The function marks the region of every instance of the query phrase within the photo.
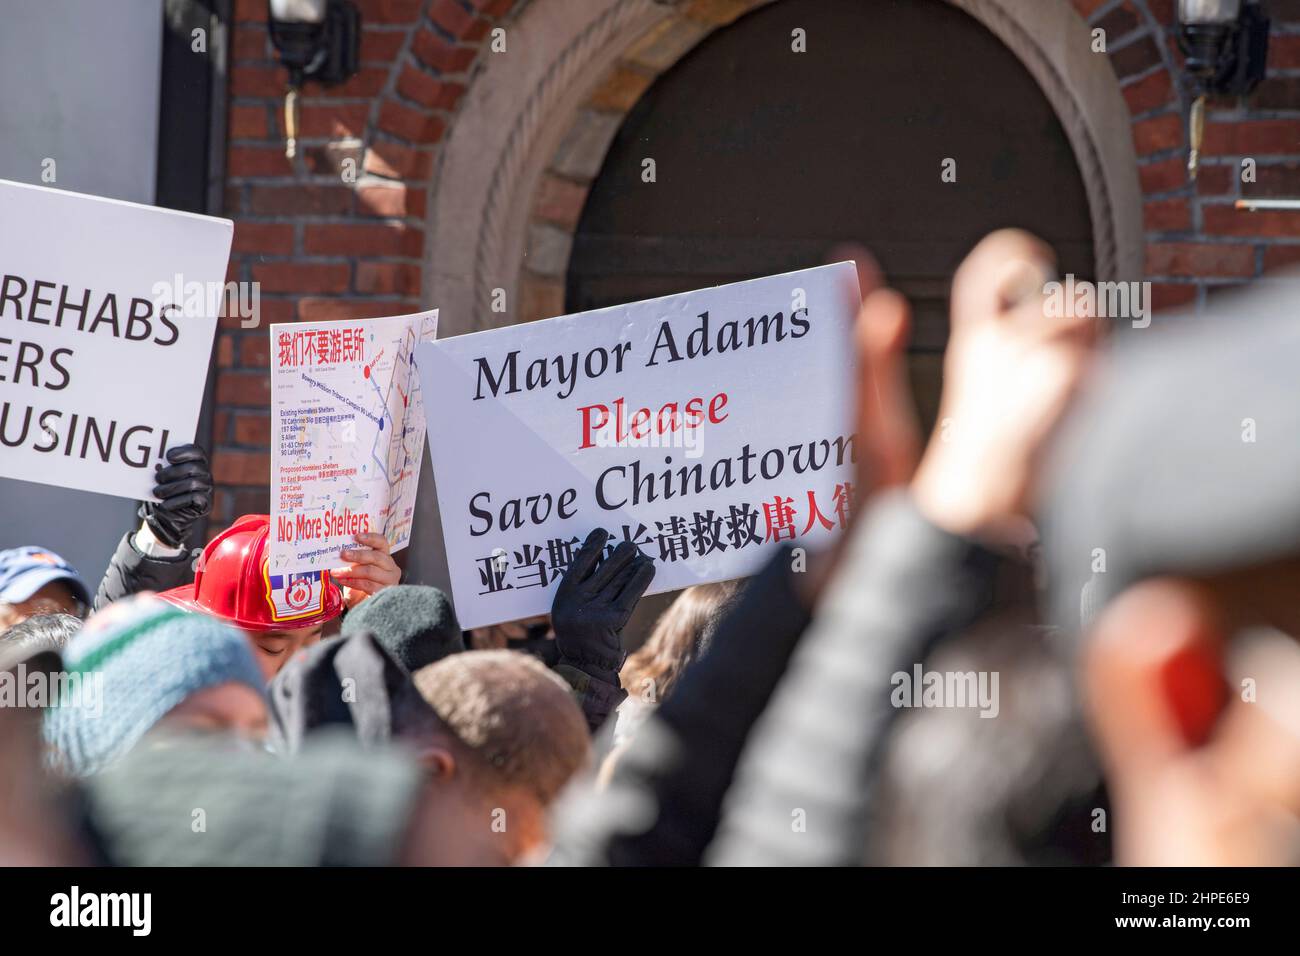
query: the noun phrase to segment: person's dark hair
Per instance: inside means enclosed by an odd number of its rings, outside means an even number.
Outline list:
[[[1099,865],[1111,861],[1110,828],[1097,826],[1110,811],[1099,763],[1088,736],[1074,682],[1072,647],[1061,632],[1001,616],[955,636],[939,647],[923,666],[928,671],[999,674],[997,719],[983,719],[977,709],[952,707],[908,709],[898,720],[880,771],[880,794],[873,809],[872,841],[867,862],[877,865],[1001,866],[1016,865]]]
[[[0,634],[0,660],[9,667],[43,652],[60,653],[69,640],[83,625],[83,621],[73,615],[61,613],[35,614]]]
[[[653,687],[655,700],[661,702],[667,698],[689,663],[705,654],[721,620],[739,595],[740,581],[725,581],[686,588],[659,618],[649,638],[644,645],[628,657],[620,673],[620,683],[629,694],[640,695],[648,687]]]

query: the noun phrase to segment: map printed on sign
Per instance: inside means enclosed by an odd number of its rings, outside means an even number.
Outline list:
[[[412,358],[416,344],[436,337],[437,310],[405,316],[349,321],[271,325],[272,507],[270,573],[295,575],[341,566],[340,548],[351,545],[357,532],[381,532],[397,552],[409,541],[426,431],[420,381]]]

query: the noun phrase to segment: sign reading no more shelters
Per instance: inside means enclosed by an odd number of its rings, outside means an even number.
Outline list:
[[[394,553],[408,545],[426,433],[420,383],[412,359],[416,343],[436,337],[438,311],[354,321],[276,324],[271,326],[271,390],[272,440],[270,569],[281,572],[317,571],[341,565],[340,548],[353,545],[357,532],[383,533]]]

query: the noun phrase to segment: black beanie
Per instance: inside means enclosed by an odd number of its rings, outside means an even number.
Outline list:
[[[464,640],[451,603],[445,594],[437,588],[419,585],[399,585],[386,588],[366,599],[346,614],[341,629],[344,636],[368,631],[394,661],[410,674],[453,653],[466,651]]]

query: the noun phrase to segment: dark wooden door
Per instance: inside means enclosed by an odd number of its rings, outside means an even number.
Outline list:
[[[946,299],[953,269],[978,238],[998,227],[1017,226],[1033,231],[1057,248],[1063,273],[1093,279],[1093,242],[1086,195],[1067,137],[1046,98],[1019,60],[977,21],[941,0],[779,0],[714,33],[655,82],[627,117],[589,194],[575,237],[566,290],[568,311],[578,311],[820,264],[835,245],[849,240],[867,245],[917,310],[911,361],[914,385],[924,418],[932,421],[939,383],[939,358],[946,339]],[[941,181],[941,163],[955,158],[957,183]],[[805,30],[807,53],[792,53],[792,30]],[[642,182],[642,161],[655,159],[656,182]]]

